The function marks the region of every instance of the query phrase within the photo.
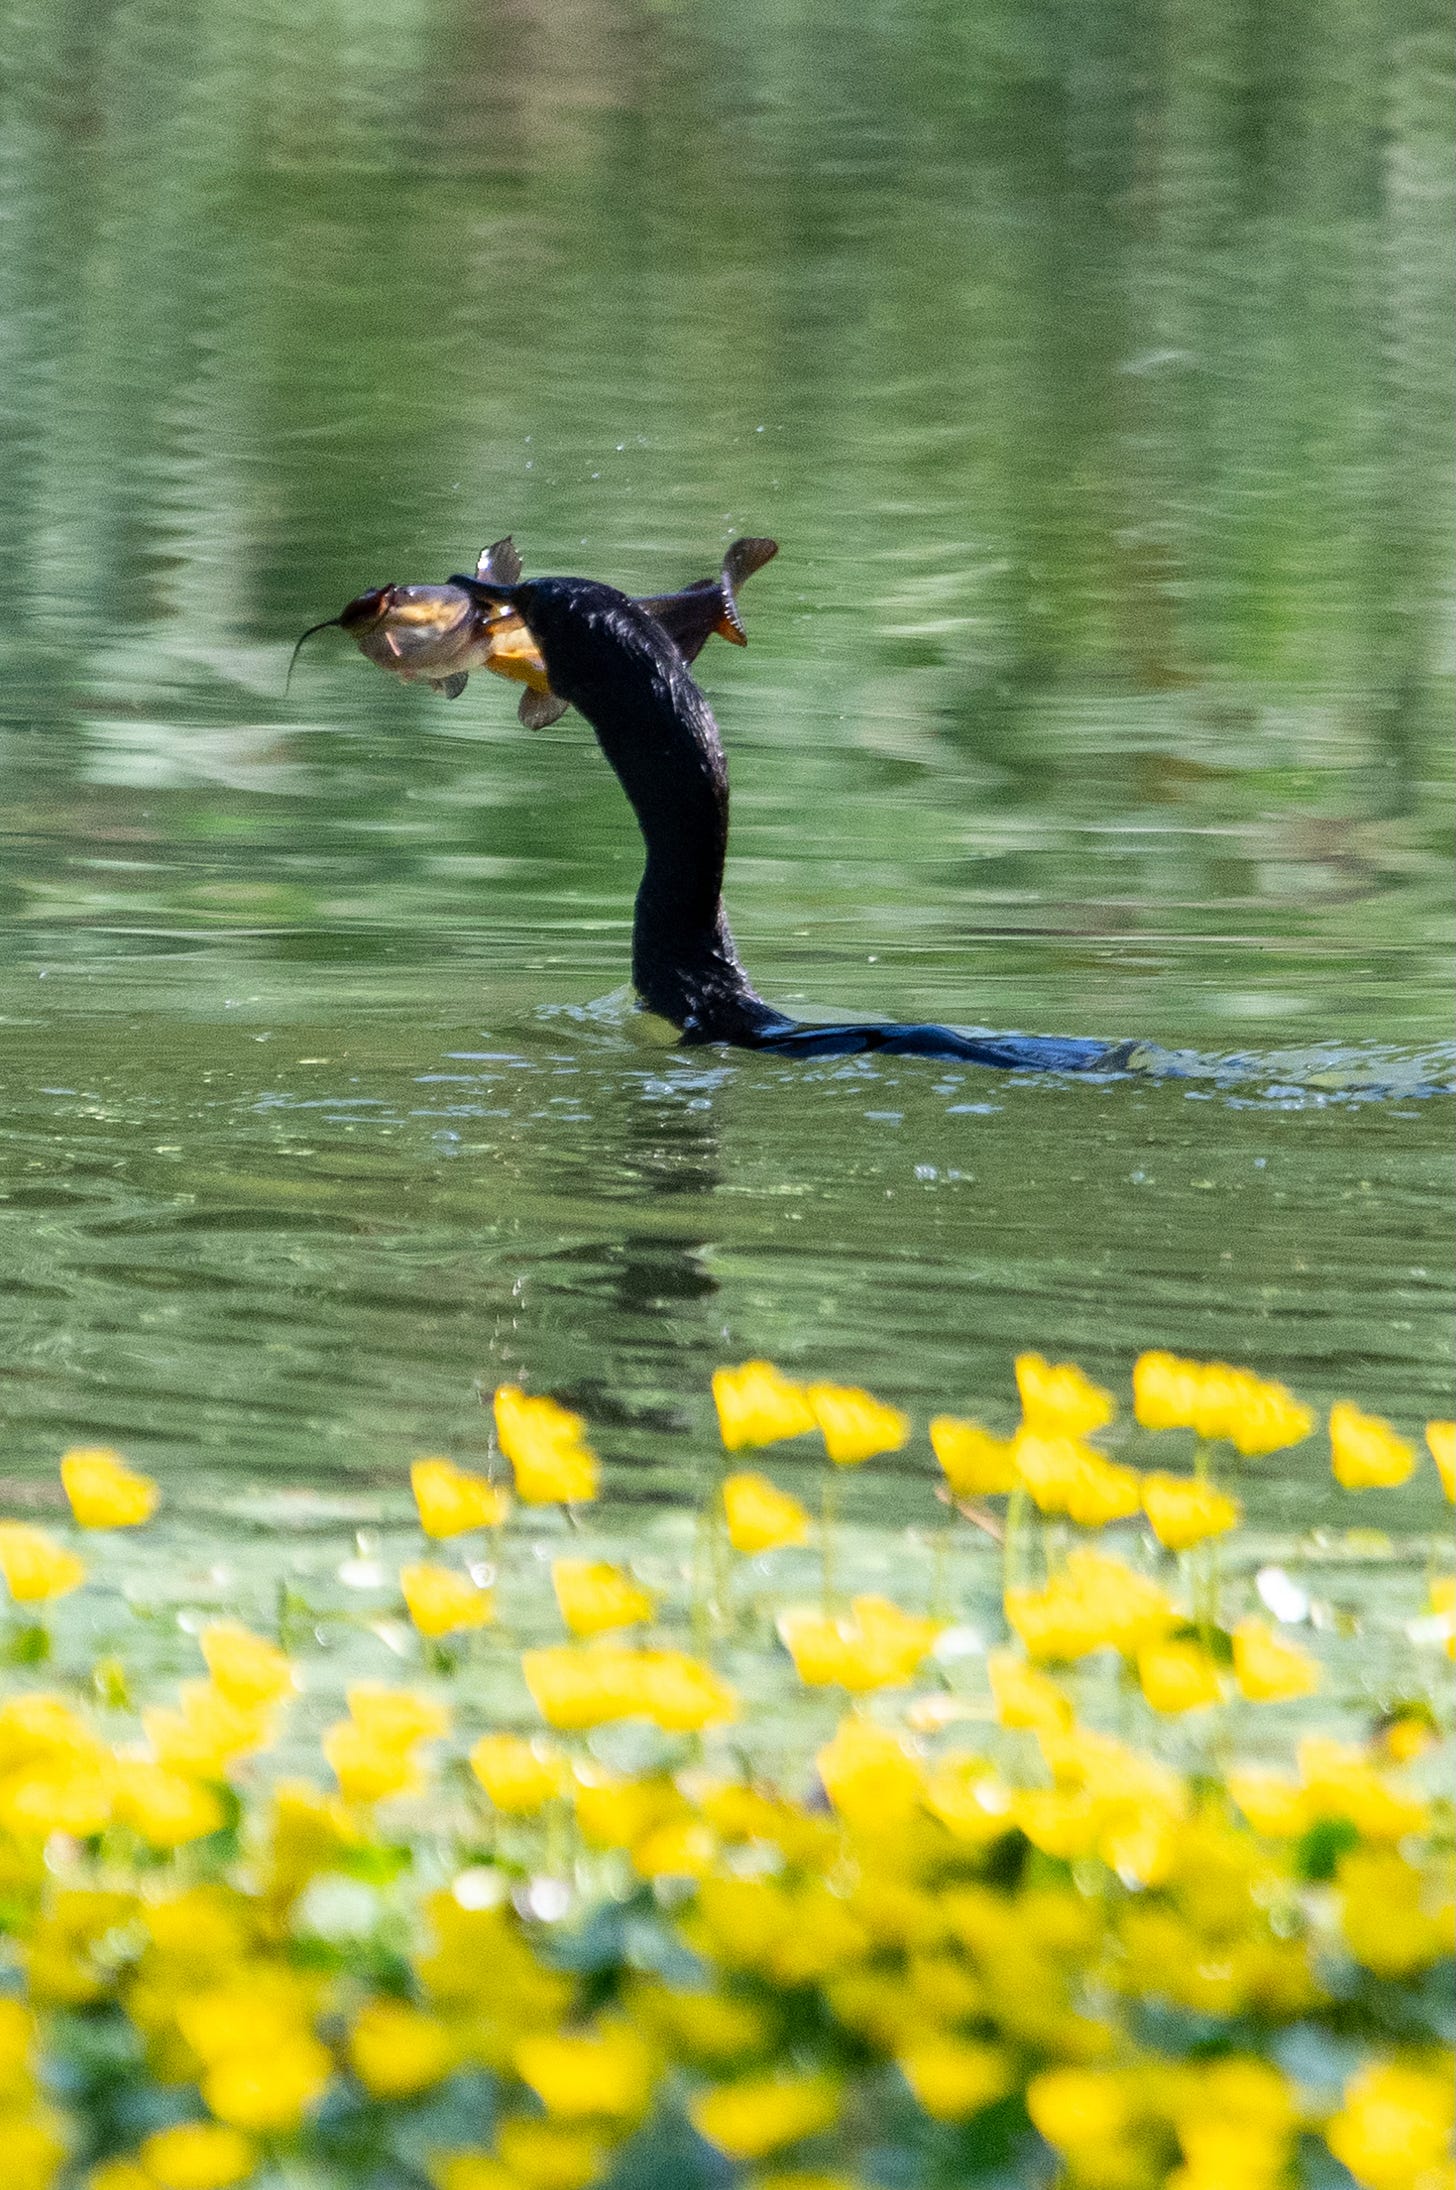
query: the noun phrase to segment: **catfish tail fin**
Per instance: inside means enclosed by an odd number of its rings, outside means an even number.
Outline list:
[[[736,588],[777,553],[777,542],[763,538],[742,538],[728,548],[718,578],[700,580],[676,593],[638,598],[637,605],[652,614],[674,640],[685,660],[692,663],[711,635],[719,635],[739,646],[747,643],[736,600]]]

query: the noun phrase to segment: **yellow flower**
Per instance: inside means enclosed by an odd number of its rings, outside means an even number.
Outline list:
[[[1286,1775],[1267,1767],[1251,1766],[1229,1771],[1228,1786],[1231,1798],[1258,1834],[1275,1839],[1295,1839],[1306,1831],[1311,1821],[1311,1807],[1303,1787]]]
[[[371,1682],[354,1683],[345,1693],[351,1718],[365,1736],[382,1747],[403,1750],[419,1742],[441,1739],[450,1731],[450,1713],[445,1706],[415,1690]]]
[[[423,1778],[416,1751],[420,1743],[442,1737],[449,1729],[449,1715],[444,1707],[413,1691],[372,1683],[358,1683],[345,1693],[351,1716],[328,1727],[320,1740],[324,1757],[334,1771],[345,1800],[367,1804],[419,1789]]]
[[[689,2114],[700,2135],[732,2159],[755,2160],[801,2139],[827,2131],[838,2118],[841,2096],[839,2084],[828,2076],[781,2073],[748,2078],[699,2092],[689,2102]]]
[[[111,1818],[113,1801],[113,1775],[106,1766],[75,1759],[58,1759],[35,1764],[0,1781],[0,1826],[17,1840],[43,1840],[58,1832],[84,1839],[101,1830]]]
[[[1048,1437],[1082,1438],[1111,1422],[1117,1407],[1113,1395],[1092,1383],[1078,1366],[1070,1363],[1051,1365],[1035,1352],[1016,1357],[1015,1370],[1025,1427]]]
[[[1006,1494],[1016,1489],[1019,1482],[1012,1441],[996,1437],[974,1421],[941,1414],[930,1421],[929,1435],[932,1448],[949,1485],[956,1496],[973,1498]]]
[[[496,2146],[501,2159],[512,2172],[512,2180],[533,2190],[584,2190],[603,2173],[609,2149],[600,2136],[574,2123],[524,2116],[508,2116],[497,2121]]]
[[[806,1387],[806,1397],[821,1432],[830,1461],[839,1466],[857,1465],[878,1454],[898,1450],[906,1443],[910,1430],[909,1417],[902,1411],[880,1401],[861,1388],[818,1383]]]
[[[494,1592],[479,1587],[467,1577],[438,1564],[419,1562],[400,1569],[399,1582],[412,1622],[420,1634],[433,1639],[450,1633],[478,1629],[495,1621]]]
[[[1054,1680],[1010,1651],[1001,1650],[988,1653],[987,1670],[998,1722],[1005,1727],[1060,1730],[1070,1727],[1074,1715],[1070,1700]]]
[[[1035,2127],[1054,2148],[1076,2161],[1083,2154],[1117,2142],[1128,2130],[1136,2111],[1123,2074],[1118,2071],[1066,2066],[1034,2075],[1026,2089],[1026,2108]]]
[[[427,2156],[426,2171],[434,2190],[526,2190],[522,2178],[501,2160],[472,2149],[452,2151],[433,2151]]]
[[[1099,1526],[1140,1510],[1140,1479],[1135,1471],[1112,1462],[1074,1436],[1048,1433],[1024,1426],[1017,1434],[1013,1448],[1018,1475],[1043,1513],[1064,1513],[1080,1526]]]
[[[450,2030],[437,2018],[397,1999],[374,1998],[361,2009],[348,2039],[348,2059],[355,2075],[372,2097],[386,2099],[411,2098],[441,2081],[456,2066],[457,2048]]]
[[[804,1506],[761,1474],[744,1471],[727,1478],[721,1487],[729,1537],[734,1549],[747,1555],[805,1542],[809,1532],[809,1516]]]
[[[267,1897],[274,1905],[292,1900],[318,1872],[334,1868],[362,1841],[361,1827],[340,1799],[304,1781],[282,1780],[273,1786],[266,1880]]]
[[[698,2065],[721,2067],[764,2049],[766,2034],[765,2012],[753,2003],[721,1992],[676,1991],[654,1982],[641,1984],[634,1990],[630,2004],[633,2015],[662,2046]]]
[[[432,1456],[416,1459],[410,1468],[411,1484],[423,1533],[434,1539],[444,1539],[476,1529],[501,1526],[508,1514],[511,1500],[503,1489],[479,1475],[460,1469],[446,1457]]]
[[[947,2034],[926,2036],[900,2055],[897,2063],[924,2111],[937,2121],[963,2121],[1002,2097],[1012,2088],[1014,2077],[1009,2058],[1000,2047]]]
[[[1298,2121],[1298,2106],[1284,2076],[1270,2064],[1254,2058],[1234,2056],[1200,2065],[1181,2090],[1175,2079],[1167,2089],[1166,2098],[1187,2166],[1169,2181],[1180,2190],[1275,2190],[1288,2165],[1292,2136]]]
[[[200,2083],[203,2100],[218,2120],[259,2135],[281,2134],[298,2129],[306,2113],[322,2095],[334,2066],[329,2052],[312,2037],[301,2032],[273,2048],[228,2053],[207,2069]]]
[[[797,1436],[815,1427],[816,1418],[803,1387],[787,1378],[770,1362],[754,1360],[735,1368],[719,1368],[711,1378],[722,1442],[728,1451],[759,1447]]]
[[[172,1771],[204,1779],[222,1779],[233,1759],[264,1747],[272,1737],[272,1716],[266,1708],[242,1707],[210,1681],[191,1681],[180,1684],[177,1708],[151,1707],[142,1710],[142,1725],[157,1761]]]
[[[231,1703],[245,1710],[254,1710],[281,1700],[295,1689],[298,1681],[287,1655],[275,1645],[234,1621],[210,1622],[200,1630],[198,1641],[214,1686]]]
[[[683,1652],[662,1650],[636,1653],[642,1662],[644,1707],[647,1715],[665,1732],[696,1732],[709,1724],[728,1724],[739,1716],[735,1690],[704,1663]]]
[[[1429,1804],[1382,1776],[1359,1748],[1321,1735],[1307,1735],[1298,1744],[1297,1757],[1311,1816],[1347,1819],[1364,1839],[1395,1842],[1428,1828]]]
[[[57,2117],[48,2110],[38,2109],[26,2115],[11,2115],[0,2128],[4,2140],[5,2190],[51,2190],[67,2157],[67,2142]]]
[[[1249,1371],[1218,1362],[1201,1363],[1158,1350],[1143,1354],[1134,1366],[1133,1379],[1136,1419],[1148,1429],[1191,1427],[1203,1440],[1229,1439],[1246,1458],[1301,1442],[1313,1428],[1313,1415],[1283,1385],[1256,1377]]]
[[[1321,1682],[1319,1665],[1307,1653],[1253,1616],[1240,1621],[1232,1635],[1234,1673],[1241,1692],[1246,1699],[1253,1702],[1290,1700],[1314,1693]]]
[[[924,1797],[925,1806],[956,1838],[974,1845],[985,1845],[1004,1836],[1014,1823],[1012,1790],[1000,1779],[984,1757],[971,1753],[949,1753],[940,1758],[929,1776]]]
[[[566,1777],[564,1761],[544,1744],[506,1733],[483,1736],[470,1752],[470,1767],[495,1809],[506,1815],[522,1816],[535,1815],[564,1788]]]
[[[885,1598],[868,1595],[853,1599],[849,1617],[836,1617],[812,1608],[793,1608],[780,1615],[778,1631],[793,1660],[800,1680],[810,1686],[837,1684],[857,1694],[908,1682],[937,1639],[944,1623],[905,1613]]]
[[[16,1694],[0,1706],[0,1776],[31,1763],[94,1760],[102,1754],[101,1746],[71,1704],[59,1695],[44,1693]]]
[[[1170,1639],[1147,1642],[1137,1651],[1136,1664],[1143,1697],[1155,1711],[1172,1716],[1219,1702],[1221,1694],[1217,1665],[1206,1651],[1192,1639]]]
[[[926,1786],[923,1771],[909,1746],[896,1734],[860,1718],[848,1717],[841,1722],[831,1742],[820,1749],[815,1762],[824,1789],[837,1814],[852,1826],[877,1832],[901,1830],[918,1809]]]
[[[164,1956],[178,1963],[189,1963],[213,1977],[224,1965],[240,1961],[248,1946],[250,1906],[244,1899],[223,1887],[205,1884],[174,1891],[148,1905],[143,1916],[149,1938]]]
[[[796,2168],[774,2168],[770,2172],[754,2175],[749,2190],[864,2190],[863,2182],[841,2174],[814,2169],[807,2170]]]
[[[313,1976],[272,1962],[245,1964],[221,1982],[183,1997],[175,2007],[176,2022],[186,2043],[202,2062],[211,2065],[236,2055],[268,2053],[286,2049],[299,2037],[311,2038],[313,2021],[321,1999],[321,1983]]]
[[[0,1569],[13,1600],[18,1603],[39,1603],[67,1594],[86,1580],[86,1567],[77,1555],[59,1546],[41,1529],[20,1522],[0,1522]]]
[[[225,1814],[215,1794],[195,1779],[148,1761],[127,1759],[116,1764],[113,1783],[114,1814],[118,1820],[131,1825],[153,1848],[174,1848],[216,1832],[225,1824]]]
[[[1348,1490],[1402,1485],[1416,1469],[1415,1448],[1380,1417],[1365,1414],[1345,1401],[1332,1407],[1329,1419],[1332,1467],[1336,1480]]]
[[[1408,1978],[1452,1953],[1452,1908],[1449,1900],[1437,1910],[1425,1907],[1421,1871],[1389,1846],[1349,1849],[1339,1862],[1337,1879],[1341,1900],[1341,1922],[1346,1943],[1355,1959],[1378,1975],[1390,1979]]]
[[[145,1522],[156,1508],[159,1492],[155,1481],[129,1469],[119,1454],[108,1448],[72,1448],[61,1458],[60,1471],[63,1487],[78,1526],[92,1530],[134,1526]]]
[[[1325,2125],[1325,2140],[1331,2152],[1367,2190],[1441,2190],[1449,2181],[1449,2151],[1453,2114],[1452,2081],[1444,2068],[1428,2068],[1376,2061],[1359,2070],[1346,2087],[1343,2106]]]
[[[686,1813],[683,1798],[670,1780],[660,1777],[633,1779],[611,1774],[599,1767],[583,1765],[577,1768],[573,1793],[577,1822],[584,1838],[597,1847],[629,1847],[670,1820],[679,1821]]]
[[[1258,1457],[1303,1442],[1315,1427],[1313,1413],[1280,1383],[1260,1379],[1243,1369],[1227,1370],[1216,1364],[1217,1377],[1214,1386],[1222,1433],[1243,1457]]]
[[[624,2022],[609,2022],[585,2031],[530,2035],[515,2046],[514,2065],[522,2081],[534,2091],[549,2115],[567,2120],[586,2120],[598,2117],[634,2120],[645,2114],[652,2096],[657,2064],[652,2051],[638,2033]]]
[[[336,1776],[342,1796],[350,1803],[371,1804],[400,1794],[416,1792],[423,1785],[423,1772],[411,1746],[382,1742],[351,1718],[332,1723],[319,1739],[323,1756]]]
[[[1193,1426],[1198,1415],[1204,1369],[1202,1364],[1159,1349],[1144,1352],[1134,1364],[1132,1375],[1135,1419],[1142,1427],[1155,1430]]]
[[[1074,1659],[1109,1645],[1127,1656],[1180,1621],[1179,1613],[1158,1585],[1118,1560],[1088,1548],[1071,1551],[1063,1570],[1043,1590],[1013,1589],[1005,1592],[1006,1617],[1033,1659]]]
[[[162,2190],[227,2190],[227,2186],[243,2181],[255,2170],[258,2155],[251,2141],[234,2128],[216,2122],[181,2123],[155,2132],[144,2140],[137,2155],[146,2176]]]
[[[1434,1420],[1426,1424],[1425,1433],[1427,1444],[1434,1460],[1447,1499],[1456,1503],[1456,1421]]]
[[[1239,1525],[1242,1510],[1238,1502],[1205,1482],[1155,1471],[1142,1479],[1142,1504],[1156,1537],[1169,1551],[1183,1551],[1206,1539],[1226,1533]]]
[[[580,1418],[546,1397],[529,1397],[514,1386],[501,1386],[495,1393],[494,1414],[501,1449],[513,1467],[517,1494],[527,1504],[585,1502],[596,1498],[599,1472],[598,1460],[583,1440],[584,1424]]]
[[[738,1715],[735,1693],[707,1666],[681,1652],[638,1650],[611,1642],[586,1646],[562,1645],[525,1652],[521,1661],[522,1673],[536,1706],[547,1723],[563,1730],[581,1730],[621,1718],[646,1716],[668,1731],[695,1731],[708,1724],[726,1722]]]
[[[101,2162],[91,2169],[86,2177],[86,2190],[157,2190],[156,2180],[134,2161],[122,2157]],[[52,2178],[44,2179],[44,2190],[50,2190]]]
[[[621,1569],[604,1562],[579,1559],[558,1559],[551,1564],[552,1582],[563,1619],[574,1634],[587,1637],[651,1621],[655,1611],[655,1597]]]

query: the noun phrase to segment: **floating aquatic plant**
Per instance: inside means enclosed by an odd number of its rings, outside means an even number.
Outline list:
[[[592,1555],[554,1559],[536,1611],[561,1637],[522,1646],[496,1604],[495,1569],[458,1559],[457,1538],[533,1525],[490,1478],[433,1455],[410,1470],[423,1550],[397,1569],[405,1620],[354,1621],[351,1631],[395,1676],[349,1682],[344,1716],[324,1719],[330,1612],[291,1599],[277,1636],[230,1618],[188,1623],[198,1659],[168,1695],[115,1653],[82,1667],[87,1567],[68,1543],[20,1521],[0,1521],[0,1567],[16,1612],[0,1705],[0,2138],[6,2190],[224,2190],[251,2182],[453,2190],[582,2190],[599,2182],[790,2190],[1063,2182],[1073,2190],[1293,2190],[1298,2183],[1437,2190],[1449,2180],[1453,1817],[1439,1769],[1456,1632],[1456,1576],[1409,1573],[1390,1629],[1399,1693],[1362,1726],[1344,1701],[1323,1728],[1295,1707],[1332,1685],[1324,1638],[1289,1574],[1260,1601],[1217,1557],[1240,1537],[1241,1502],[1217,1477],[1314,1433],[1310,1409],[1251,1371],[1147,1353],[1132,1372],[1134,1429],[1112,1448],[1117,1401],[1070,1364],[1017,1361],[1023,1421],[1010,1437],[944,1414],[929,1431],[949,1498],[1006,1499],[999,1641],[964,1626],[939,1553],[932,1603],[803,1596],[810,1513],[770,1476],[743,1469],[712,1487],[702,1525],[753,1581],[704,1605],[701,1558],[672,1578]],[[819,1431],[828,1463],[859,1466],[908,1442],[909,1419],[858,1388],[795,1380],[757,1361],[713,1380],[723,1447],[740,1453]],[[591,1500],[600,1474],[584,1422],[555,1401],[498,1392],[497,1433],[523,1508]],[[1343,1489],[1403,1486],[1419,1465],[1413,1439],[1343,1403],[1329,1418],[1332,1472]],[[61,1462],[76,1528],[144,1526],[157,1488],[108,1450]],[[788,1701],[830,1691],[845,1699],[795,1747]],[[1426,1442],[1451,1496],[1453,1425],[1431,1423]],[[984,1523],[964,1536],[962,1570],[994,1566]]]

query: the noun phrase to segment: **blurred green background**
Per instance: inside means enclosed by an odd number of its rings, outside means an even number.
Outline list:
[[[0,765],[7,1408],[19,1478],[77,1434],[116,1437],[207,1508],[219,1478],[391,1474],[421,1447],[485,1444],[477,1390],[518,1373],[603,1415],[643,1495],[669,1495],[704,1447],[707,1369],[759,1349],[929,1405],[1010,1410],[1012,1347],[1072,1348],[1109,1374],[1142,1342],[1245,1355],[1320,1396],[1347,1389],[1412,1421],[1441,1404],[1450,1268],[1440,1106],[1418,1096],[1447,1023],[1451,675],[1450,64],[1445,13],[1430,1],[893,0],[870,11],[802,0],[694,1],[4,0],[0,54]],[[336,634],[315,640],[283,699],[288,644],[366,584],[441,578],[509,529],[533,570],[580,570],[646,591],[706,573],[736,531],[774,533],[783,554],[744,594],[751,649],[702,658],[735,773],[730,909],[758,985],[794,1008],[1147,1036],[1255,1058],[1239,1089],[1033,1086],[907,1060],[815,1067],[642,1049],[620,997],[639,847],[622,799],[579,718],[527,734],[506,687],[479,677],[456,704],[382,678]],[[1268,1495],[1306,1510],[1300,1463]]]

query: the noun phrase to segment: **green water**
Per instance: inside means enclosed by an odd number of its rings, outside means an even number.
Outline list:
[[[61,1446],[104,1436],[164,1479],[171,1515],[204,1545],[288,1509],[357,1519],[418,1451],[486,1452],[489,1390],[507,1376],[566,1396],[591,1418],[617,1505],[673,1502],[710,1464],[709,1371],[751,1353],[869,1384],[924,1416],[944,1404],[1011,1419],[1011,1353],[1029,1343],[1118,1379],[1144,1343],[1246,1359],[1320,1401],[1347,1393],[1413,1427],[1445,1410],[1451,1277],[1446,1077],[1450,761],[1449,88],[1444,12],[1420,0],[1202,9],[1177,0],[721,8],[624,0],[40,4],[6,6],[0,174],[0,827],[4,1490],[10,1509],[45,1510]],[[758,985],[794,1009],[1141,1037],[1252,1060],[1238,1083],[1041,1084],[910,1059],[803,1065],[650,1046],[621,994],[639,846],[618,790],[578,717],[532,735],[488,677],[453,704],[385,679],[333,633],[282,683],[291,639],[368,584],[441,578],[509,529],[533,570],[580,570],[649,591],[704,573],[736,531],[772,532],[783,554],[744,594],[751,649],[703,656],[735,775],[730,908]],[[1255,1504],[1273,1529],[1320,1519],[1322,1459],[1267,1464]],[[1427,1486],[1359,1509],[1379,1526],[1435,1522]],[[899,1518],[903,1476],[851,1485],[861,1513]]]

